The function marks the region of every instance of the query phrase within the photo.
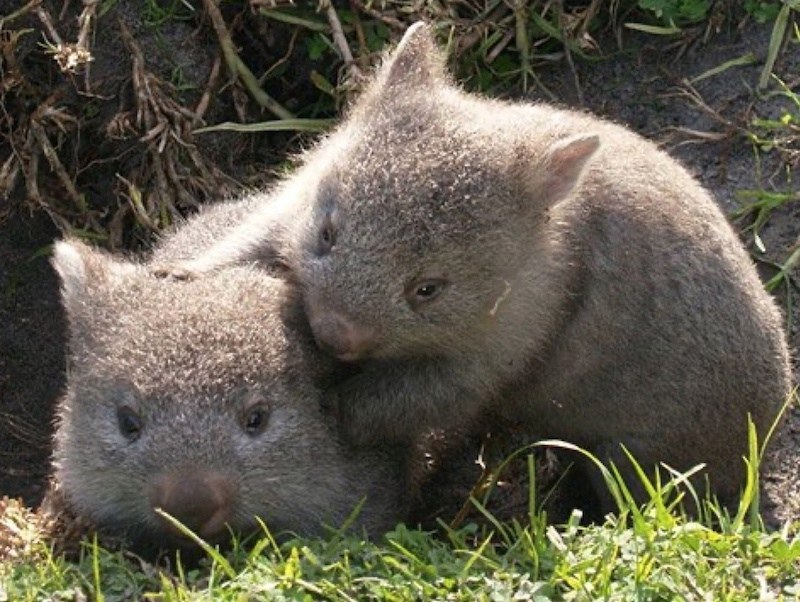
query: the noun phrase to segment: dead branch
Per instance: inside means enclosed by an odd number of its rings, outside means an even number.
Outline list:
[[[31,130],[41,149],[49,163],[51,168],[56,174],[66,191],[70,199],[77,209],[84,213],[86,208],[82,197],[78,192],[59,158],[57,153],[41,125],[35,121],[31,122]]]
[[[169,85],[147,70],[143,53],[125,24],[119,21],[122,40],[131,53],[132,61],[131,81],[135,107],[128,111],[121,111],[109,124],[109,132],[121,137],[132,131],[147,150],[140,166],[140,178],[120,179],[126,186],[127,205],[120,208],[111,221],[116,224],[121,223],[123,213],[131,213],[136,221],[145,228],[155,230],[161,227],[165,218],[178,216],[177,206],[187,207],[195,206],[200,198],[220,193],[222,173],[206,161],[191,140],[191,131],[197,123],[202,122],[201,115],[177,102],[169,92]],[[210,75],[206,90],[198,105],[198,111],[206,111],[219,71],[220,63],[218,59]]]
[[[293,119],[294,115],[265,92],[258,84],[257,79],[241,59],[234,48],[233,42],[215,0],[204,0],[204,5],[217,35],[229,71],[234,78],[239,78],[254,100],[261,106],[265,108],[281,119]]]
[[[336,45],[349,72],[350,78],[356,81],[362,77],[362,72],[354,61],[353,56],[343,32],[342,26],[337,13],[330,0],[321,0],[320,7],[324,9],[330,25],[334,42]]]
[[[218,55],[214,61],[206,86],[200,100],[195,109],[195,113],[198,122],[202,122],[203,117],[210,103],[212,93],[216,86],[222,61]]]
[[[78,43],[64,43],[54,26],[48,11],[42,6],[37,6],[36,13],[52,40],[49,51],[58,64],[62,72],[76,73],[79,68],[94,60],[86,44],[89,35],[91,22],[99,0],[84,0],[85,9],[80,16],[80,31]]]
[[[360,11],[374,19],[379,20],[391,28],[397,31],[403,31],[408,25],[396,18],[386,14],[367,5],[361,0],[351,0],[350,2],[354,9]]]

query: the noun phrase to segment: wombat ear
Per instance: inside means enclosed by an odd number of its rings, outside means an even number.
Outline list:
[[[67,311],[71,313],[80,305],[93,285],[108,282],[114,275],[122,273],[130,269],[134,265],[115,260],[100,251],[94,249],[74,238],[56,242],[53,251],[52,264],[61,279],[62,287],[62,298]]]
[[[598,134],[578,134],[555,142],[546,149],[543,155],[539,156],[533,177],[529,181],[533,193],[548,207],[566,198],[577,185],[589,161],[601,145]]]
[[[381,89],[400,85],[422,86],[441,80],[445,77],[444,58],[435,41],[430,26],[423,22],[418,22],[409,27],[396,48],[388,57],[378,73],[378,85]]]

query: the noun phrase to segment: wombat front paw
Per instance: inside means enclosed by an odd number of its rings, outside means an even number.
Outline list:
[[[196,279],[198,275],[196,272],[188,268],[178,265],[160,265],[152,268],[151,273],[158,278],[182,281],[190,281]]]

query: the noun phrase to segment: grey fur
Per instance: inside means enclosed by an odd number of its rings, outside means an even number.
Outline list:
[[[790,377],[787,346],[778,309],[762,287],[750,258],[713,199],[681,165],[648,141],[625,128],[590,115],[541,104],[509,103],[466,94],[450,83],[428,28],[417,24],[407,34],[339,128],[311,151],[276,203],[265,203],[210,251],[188,262],[187,268],[199,272],[276,253],[284,257],[303,286],[306,311],[319,343],[343,359],[360,361],[363,372],[328,392],[338,401],[349,436],[361,444],[409,439],[425,426],[451,426],[471,420],[483,409],[549,437],[566,439],[627,467],[618,446],[623,442],[645,467],[664,462],[680,470],[706,462],[716,493],[732,497],[742,483],[748,413],[762,438],[789,391]],[[426,282],[443,292],[426,303]]]
[[[240,223],[269,197],[269,193],[254,193],[241,199],[203,205],[196,214],[178,223],[169,231],[161,235],[150,257],[149,261],[155,265],[186,261],[204,252]]]
[[[376,536],[403,518],[405,506],[404,455],[388,451],[353,451],[340,444],[334,421],[320,406],[320,388],[330,383],[339,369],[316,349],[303,321],[289,285],[253,267],[232,268],[190,283],[155,279],[148,266],[115,259],[75,241],[56,243],[53,262],[62,280],[63,301],[69,320],[70,358],[66,393],[59,406],[54,462],[56,482],[77,513],[108,529],[125,531],[133,540],[181,542],[152,509],[157,505],[174,508],[180,519],[213,541],[227,534],[222,519],[239,531],[258,529],[254,516],[262,518],[275,534],[286,530],[303,534],[321,534],[323,522],[338,528],[363,498],[367,498],[355,524]],[[137,439],[127,439],[120,426],[121,407],[132,409],[144,424]],[[256,434],[246,432],[248,412],[255,406],[268,408],[267,428]]]

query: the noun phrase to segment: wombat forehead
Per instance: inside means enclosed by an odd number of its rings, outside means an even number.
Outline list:
[[[490,231],[501,211],[487,211],[490,205],[502,205],[510,195],[510,184],[505,168],[496,162],[462,156],[460,148],[449,148],[431,155],[425,150],[415,151],[411,149],[401,157],[375,152],[333,170],[325,191],[341,206],[342,228],[363,226],[370,231],[378,224],[381,238],[400,245],[406,239],[416,245],[451,238],[450,246],[464,240],[465,236],[473,238]]]
[[[83,371],[76,373],[76,378],[85,371],[90,373],[93,378],[111,388],[129,391],[137,395],[175,401],[180,399],[203,400],[222,400],[240,397],[248,392],[260,391],[271,394],[277,387],[282,390],[289,385],[298,389],[303,375],[293,367],[300,358],[281,345],[265,346],[261,341],[233,340],[239,347],[220,346],[219,340],[207,339],[202,346],[185,337],[171,337],[169,332],[166,337],[158,340],[148,336],[142,337],[133,336],[121,338],[106,345],[99,346],[82,358]]]
[[[188,387],[193,389],[216,390],[243,383],[269,383],[303,357],[300,339],[281,319],[281,298],[279,289],[273,289],[268,279],[252,282],[240,279],[210,277],[196,282],[132,281],[109,291],[105,299],[98,295],[92,321],[88,323],[90,345],[75,347],[86,350],[82,360],[98,374],[102,371],[109,378],[127,378],[141,389]]]
[[[284,283],[265,274],[256,273],[255,269],[235,268],[185,282],[159,279],[143,271],[135,273],[104,291],[100,290],[94,299],[101,308],[111,314],[117,314],[133,324],[146,321],[162,324],[181,323],[192,326],[192,330],[218,330],[221,324],[229,328],[234,324],[252,320],[264,325],[266,332],[281,328],[281,311],[288,298],[288,290]]]

